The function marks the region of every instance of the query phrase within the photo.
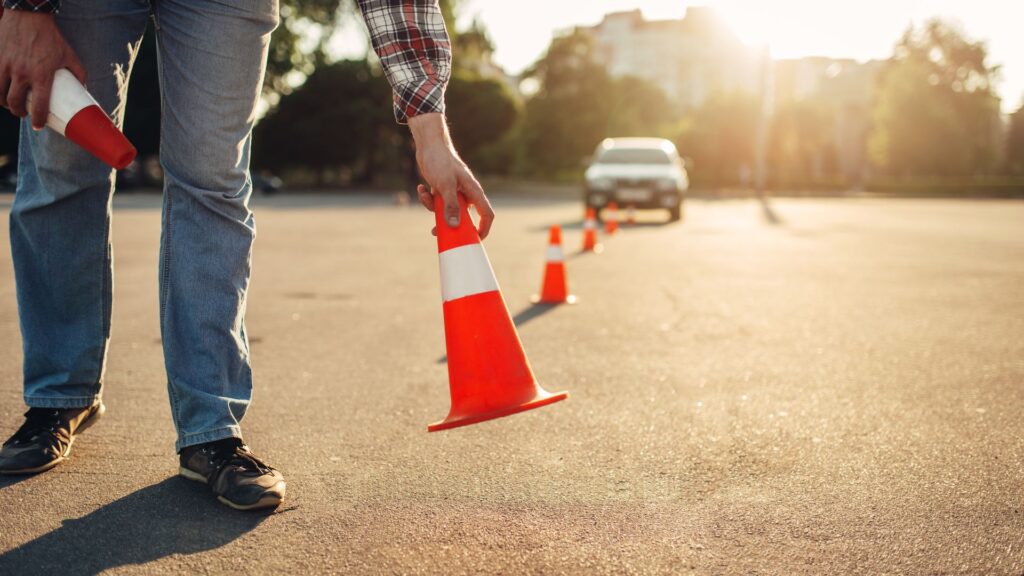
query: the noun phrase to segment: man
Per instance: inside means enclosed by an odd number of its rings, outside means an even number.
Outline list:
[[[25,422],[0,450],[0,473],[34,473],[47,470],[65,460],[75,438],[105,413],[101,395],[111,315],[112,254],[109,239],[113,170],[45,126],[54,71],[65,67],[77,76],[117,123],[121,123],[132,61],[151,11],[156,25],[162,102],[161,161],[165,176],[159,279],[159,311],[170,401],[176,430],[181,476],[208,484],[221,502],[240,509],[274,507],[285,498],[283,475],[254,455],[243,442],[240,424],[251,398],[251,374],[244,318],[255,222],[247,204],[252,190],[248,171],[251,135],[271,33],[278,24],[278,0],[5,0],[0,26],[0,104],[22,118],[18,188],[9,221],[24,353]],[[480,215],[480,236],[486,236],[494,215],[481,187],[452,147],[445,124],[443,96],[451,65],[450,45],[436,0],[358,0],[375,48],[393,89],[396,120],[409,125],[416,145],[418,165],[429,187],[418,186],[419,201],[432,210],[434,193],[443,196],[447,223],[458,225],[457,193],[463,193]]]

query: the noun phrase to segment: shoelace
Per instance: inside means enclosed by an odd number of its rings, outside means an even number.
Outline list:
[[[68,432],[64,427],[64,422],[62,418],[62,410],[49,408],[30,408],[24,415],[26,420],[7,443],[12,444],[30,441],[41,433],[47,433],[51,440],[50,445],[61,450],[71,441]]]
[[[215,448],[210,459],[214,469],[211,475],[211,480],[218,478],[224,469],[230,465],[238,466],[243,474],[260,476],[271,472],[273,468],[267,465],[239,442],[235,441]]]

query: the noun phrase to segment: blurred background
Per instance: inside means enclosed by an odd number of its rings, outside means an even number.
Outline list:
[[[585,163],[604,137],[653,136],[672,141],[688,166],[691,192],[723,192],[760,188],[773,191],[826,193],[856,191],[957,196],[1016,196],[1024,193],[1024,37],[1019,30],[1024,10],[1012,3],[896,0],[858,3],[648,0],[558,1],[440,0],[454,44],[455,68],[447,96],[452,135],[467,162],[488,181],[582,185]],[[256,184],[262,191],[410,189],[417,176],[408,131],[393,122],[389,91],[352,0],[283,0],[281,28],[274,35],[253,162]],[[159,105],[154,36],[148,33],[133,70],[124,131],[140,150],[139,161],[119,175],[121,190],[159,188]],[[0,113],[0,186],[13,187],[17,150],[16,118]]]

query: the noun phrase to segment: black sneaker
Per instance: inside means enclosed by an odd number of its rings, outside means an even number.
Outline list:
[[[257,458],[239,438],[229,438],[223,440],[187,447],[180,452],[180,475],[191,480],[207,484],[222,503],[240,510],[249,510],[275,507],[283,503],[286,487],[283,475]]]
[[[48,408],[30,408],[25,414],[26,420],[14,435],[5,442],[0,450],[0,474],[31,474],[45,471],[59,464],[68,458],[74,441],[77,435],[95,423],[105,413],[105,406],[97,399],[91,406],[83,408],[60,409]]]

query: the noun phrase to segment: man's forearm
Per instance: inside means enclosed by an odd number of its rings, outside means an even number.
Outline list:
[[[451,141],[444,115],[440,113],[427,113],[411,117],[408,121],[408,125],[412,134],[417,147],[421,149],[424,147],[435,146],[451,147]]]

